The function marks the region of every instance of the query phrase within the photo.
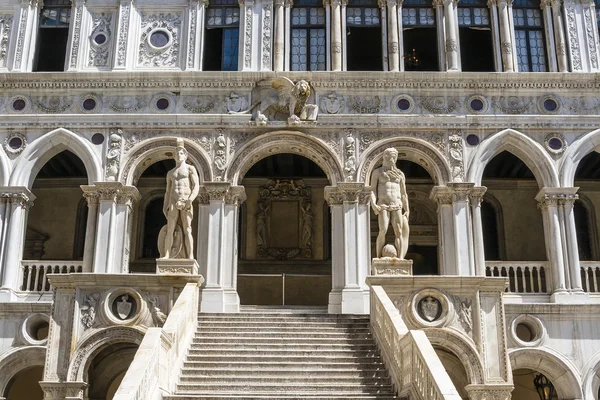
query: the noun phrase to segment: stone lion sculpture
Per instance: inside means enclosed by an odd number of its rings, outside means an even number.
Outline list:
[[[255,111],[255,115],[254,119],[257,124],[263,125],[267,123],[270,119],[274,119],[277,114],[282,114],[286,116],[289,124],[297,124],[301,121],[315,121],[318,113],[318,105],[306,104],[311,94],[311,89],[309,83],[303,79],[295,83],[291,80],[285,77],[280,77],[271,80],[271,88],[263,89],[259,94],[259,100],[243,113],[250,113]]]

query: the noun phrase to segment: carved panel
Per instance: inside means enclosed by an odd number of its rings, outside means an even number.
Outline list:
[[[7,67],[7,56],[8,52],[13,21],[13,15],[0,15],[0,67]]]
[[[88,67],[110,67],[110,52],[112,40],[112,29],[113,13],[91,13],[92,19],[92,27],[90,37],[90,48],[88,60]],[[104,41],[101,43],[97,43],[101,41],[95,38],[102,36]]]
[[[180,48],[180,33],[182,21],[182,16],[179,14],[161,14],[143,14],[141,27],[142,33],[140,38],[138,62],[139,66],[152,67],[178,67]],[[164,46],[159,47],[152,44],[152,35],[161,33],[169,39]]]

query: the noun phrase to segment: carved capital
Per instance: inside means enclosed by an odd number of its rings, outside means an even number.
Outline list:
[[[99,199],[100,197],[98,191],[97,191],[95,186],[91,185],[82,185],[80,186],[83,192],[83,197],[86,199],[88,206],[97,205],[99,204]]]
[[[83,393],[88,384],[84,382],[43,382],[38,382],[44,393],[44,399],[47,400],[83,399]]]
[[[446,39],[445,48],[446,48],[446,52],[457,52],[457,43],[455,39]]]
[[[225,197],[225,203],[235,205],[237,206],[243,203],[247,198],[245,191],[245,186],[231,186],[227,193]]]
[[[231,186],[231,183],[225,182],[205,182],[201,188],[198,198],[201,204],[210,204],[210,202],[215,201],[223,202],[227,204],[239,205],[246,200],[245,188],[242,186]]]
[[[37,198],[30,190],[25,187],[15,186],[17,187],[6,187],[2,189],[2,192],[0,192],[0,198],[4,199],[8,203],[19,206],[27,210],[34,205],[33,201]]]
[[[343,183],[339,182],[337,186],[327,186],[325,189],[325,198],[330,206],[342,204],[348,202],[348,203],[369,204],[371,197],[371,189],[363,184],[365,183],[348,183],[350,182]]]
[[[538,204],[538,208],[545,210],[550,207],[572,207],[574,202],[578,199],[578,195],[576,193],[579,188],[578,187],[560,188],[555,188],[543,187],[536,197]]]
[[[141,197],[136,187],[123,185],[121,182],[95,182],[93,186],[82,186],[82,190],[92,196],[97,196],[99,201],[110,201],[119,204],[126,204],[129,206],[138,201]]]
[[[514,386],[510,384],[498,384],[478,385],[475,384],[464,387],[468,393],[470,400],[511,400],[511,393],[514,388]]]
[[[475,184],[472,183],[449,183],[448,186],[452,191],[452,196],[453,202],[468,202],[470,194]]]
[[[498,1],[496,0],[488,0],[487,3],[488,8],[492,8],[498,4]]]
[[[469,199],[470,203],[478,208],[481,204],[484,195],[487,190],[487,187],[473,187],[469,192]]]

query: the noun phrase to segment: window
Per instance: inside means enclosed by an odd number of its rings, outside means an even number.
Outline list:
[[[548,70],[545,46],[545,40],[543,18],[543,13],[540,7],[540,2],[536,0],[515,0],[513,4],[513,11],[515,30],[515,37],[519,70],[521,72],[545,72]]]
[[[325,11],[320,0],[300,0],[295,2],[291,12],[291,23],[292,27],[291,36],[291,71],[324,71],[326,68],[326,34]]]
[[[237,0],[210,0],[206,15],[206,28],[204,42],[204,47],[203,70],[208,71],[238,71],[239,26],[240,11]]]
[[[380,11],[376,0],[350,0],[347,7],[346,14],[347,31],[346,32],[347,67],[348,71],[383,71],[382,33]]]
[[[437,29],[436,24],[435,11],[430,0],[406,0],[403,4],[402,13],[404,61],[406,71],[439,71],[438,56]]]
[[[458,18],[461,53],[462,71],[491,72],[495,70],[494,63],[493,42],[489,15],[489,11],[485,2],[481,0],[461,0],[458,9]]]
[[[71,6],[70,0],[45,0],[40,14],[36,56],[34,62],[33,72],[60,71],[64,71],[69,29]]]

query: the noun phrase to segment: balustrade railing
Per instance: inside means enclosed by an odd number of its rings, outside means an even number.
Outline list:
[[[460,400],[461,398],[426,335],[423,331],[408,330],[400,314],[381,286],[371,286],[371,328],[374,337],[381,351],[382,357],[390,373],[393,384],[401,397],[408,396],[413,397],[414,392],[418,393],[416,398],[431,400]]]
[[[596,293],[600,293],[600,261],[580,261],[582,285],[585,292]]]
[[[495,277],[505,277],[509,278],[509,285],[506,291],[510,293],[547,293],[548,289],[547,276],[547,262],[524,262],[502,261],[486,261],[486,276]]]
[[[47,274],[58,274],[79,273],[83,272],[83,261],[77,261],[30,260],[23,260],[21,263],[22,277],[22,283],[21,290],[31,292],[47,292],[51,290],[50,284],[47,279]]]

